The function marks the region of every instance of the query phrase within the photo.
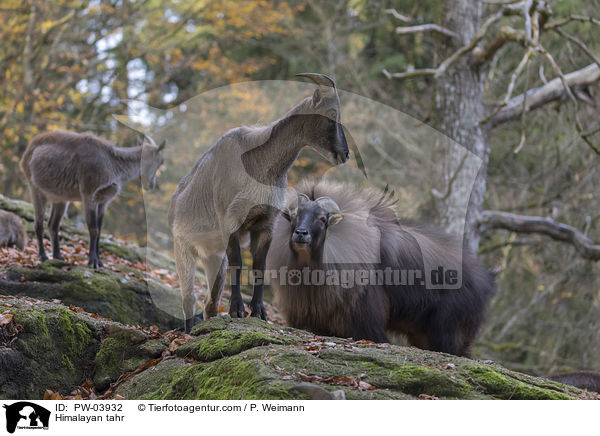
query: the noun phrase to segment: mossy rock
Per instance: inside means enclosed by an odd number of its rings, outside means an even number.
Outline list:
[[[145,399],[150,398],[150,395],[161,396],[167,394],[161,390],[168,388],[170,382],[174,377],[177,371],[193,365],[183,359],[175,358],[163,360],[156,365],[149,368],[137,376],[131,378],[119,385],[115,393],[125,398],[130,398]]]
[[[193,334],[197,336],[176,350],[176,355],[181,358],[164,366],[158,365],[131,378],[115,392],[131,399],[295,399],[336,397],[333,393],[343,391],[343,397],[350,399],[404,399],[427,398],[452,399],[562,399],[595,398],[594,394],[584,392],[576,388],[513,372],[489,362],[479,362],[464,358],[407,347],[356,342],[347,339],[318,337],[308,332],[274,325],[254,318],[233,319],[227,316],[213,318],[194,327]],[[322,348],[314,352],[313,344],[321,344]]]
[[[152,278],[141,280],[107,269],[94,270],[83,266],[70,266],[64,262],[51,260],[43,263],[38,268],[26,268],[19,266],[12,266],[7,271],[7,280],[0,280],[0,295],[25,296],[49,300],[59,299],[65,304],[80,307],[87,311],[125,324],[140,325],[155,325],[164,330],[176,328],[183,324],[180,319],[158,308],[156,302],[161,307],[167,307],[172,314],[180,311],[180,296],[179,292]]]
[[[242,319],[232,324],[230,316],[218,316],[200,324],[193,330],[193,334],[198,335],[204,332],[207,333],[191,340],[176,350],[176,354],[181,357],[193,358],[198,361],[212,361],[224,357],[238,354],[247,349],[272,344],[290,344],[299,342],[299,338],[292,334],[286,334],[283,329],[276,328],[255,318]]]
[[[0,301],[0,312],[9,312],[13,315],[14,325],[18,325],[21,330],[13,341],[5,342],[0,355],[0,374],[5,374],[12,379],[10,383],[0,383],[0,397],[13,399],[22,398],[39,398],[47,388],[65,393],[90,376],[94,370],[92,362],[100,341],[97,331],[101,326],[91,318],[82,316],[61,305],[17,299],[2,299]]]
[[[172,337],[106,320],[55,303],[26,298],[0,296],[0,314],[7,312],[13,315],[12,321],[0,327],[0,399],[41,399],[46,388],[65,395],[87,380],[92,380],[97,393],[101,394],[113,383],[109,393],[131,399],[319,399],[328,398],[365,399],[593,399],[599,395],[544,379],[514,372],[488,361],[483,362],[414,348],[319,336],[304,331],[268,323],[255,318],[237,319],[217,316],[194,327],[194,336],[178,335],[177,342],[169,343]]]
[[[0,297],[0,314],[7,312],[14,316],[10,325],[0,328],[0,399],[41,398],[47,388],[65,395],[87,380],[93,380],[99,392],[124,374],[160,356],[170,343],[165,337],[155,337],[139,329],[94,317],[68,308],[64,305],[27,298]]]
[[[103,339],[99,349],[94,359],[95,371],[93,378],[94,386],[100,391],[104,390],[108,387],[110,383],[116,381],[121,374],[132,371],[150,360],[160,357],[161,353],[166,349],[169,344],[168,340],[162,339],[148,339],[141,331],[134,329],[116,328],[112,325],[108,332],[108,336]]]

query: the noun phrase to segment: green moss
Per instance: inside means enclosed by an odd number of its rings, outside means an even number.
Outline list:
[[[513,399],[517,400],[532,399],[572,399],[571,395],[551,389],[547,389],[541,388],[533,384],[529,384],[503,373],[495,369],[479,365],[473,365],[463,369],[472,377],[472,383],[481,389],[487,394],[500,399]]]
[[[170,383],[174,378],[176,372],[181,369],[189,367],[191,365],[184,360],[175,358],[164,360],[135,376],[128,379],[118,386],[115,393],[127,399],[150,399],[151,394],[158,398],[165,395]]]
[[[42,313],[32,312],[29,319],[33,322],[27,322],[29,328],[31,328],[33,333],[40,336],[40,339],[48,339],[50,336],[46,318]]]
[[[20,376],[25,381],[18,392],[18,397],[27,398],[36,398],[43,395],[44,390],[50,389],[65,393],[70,392],[72,388],[84,380],[94,356],[96,340],[92,331],[95,321],[88,317],[89,325],[83,316],[67,309],[59,304],[13,299],[10,303],[15,322],[22,325],[22,330],[12,345],[17,352],[21,353],[24,364]],[[0,372],[6,370],[0,361]],[[0,386],[0,397],[3,391]]]
[[[217,316],[204,321],[197,324],[193,327],[190,333],[194,336],[198,336],[210,333],[217,330],[222,330],[227,328],[231,321],[231,317]]]
[[[100,348],[94,359],[95,365],[96,365],[95,378],[102,378],[110,374],[118,373],[120,370],[123,357],[127,344],[124,343],[112,337],[108,337],[102,341]]]
[[[442,370],[412,365],[405,365],[397,367],[393,371],[391,377],[393,381],[393,387],[403,392],[416,396],[423,394],[449,398],[466,398],[470,396],[471,387],[458,376]]]
[[[123,373],[134,370],[141,365],[160,355],[168,345],[168,340],[162,339],[149,340],[141,331],[130,328],[125,328],[117,324],[113,324],[106,327],[109,334],[102,342],[94,360],[95,366],[93,381],[97,389],[102,390],[106,388],[109,384],[117,379]]]
[[[75,368],[70,359],[66,354],[63,354],[61,360],[63,365],[67,370],[72,372]]]
[[[81,357],[88,345],[91,334],[90,329],[81,321],[72,322],[71,315],[71,311],[65,309],[60,311],[59,320],[63,337],[64,348],[68,353],[77,357]]]
[[[181,357],[190,357],[199,361],[211,361],[223,357],[234,355],[251,348],[271,344],[281,344],[292,342],[282,336],[273,336],[257,331],[241,331],[230,329],[223,330],[216,330],[207,335],[202,336],[187,343],[177,349],[177,355]]]
[[[81,321],[76,321],[73,326],[74,334],[74,345],[73,349],[78,355],[82,355],[84,351],[88,346],[90,342],[91,335],[91,331],[85,323]]]
[[[302,399],[307,397],[290,389],[295,383],[278,380],[262,361],[246,359],[242,355],[230,357],[206,364],[198,364],[176,371],[172,379],[168,384],[150,395],[150,399],[265,399]]]
[[[27,311],[29,312],[17,314],[17,322],[23,325],[25,331],[29,334],[20,335],[18,340],[20,349],[27,355],[33,356],[50,351],[51,345],[51,341],[47,318],[44,313],[35,311]]]

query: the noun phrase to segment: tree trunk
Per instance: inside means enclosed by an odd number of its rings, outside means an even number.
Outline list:
[[[452,234],[464,234],[464,245],[474,251],[478,249],[480,237],[477,224],[481,215],[486,186],[487,165],[489,156],[488,133],[484,127],[477,124],[486,114],[483,99],[484,90],[483,73],[480,68],[471,62],[471,56],[467,55],[462,57],[435,81],[435,97],[434,125],[443,133],[481,159],[465,159],[461,153],[451,147],[439,147],[440,153],[444,154],[444,167],[439,175],[440,185],[446,188],[446,194],[438,198],[436,203],[442,225]],[[447,0],[442,10],[441,25],[457,34],[455,38],[440,34],[436,50],[439,63],[461,47],[469,43],[475,35],[481,24],[482,4],[480,0]],[[469,174],[477,174],[474,185]],[[465,220],[465,204],[468,198],[468,208]]]

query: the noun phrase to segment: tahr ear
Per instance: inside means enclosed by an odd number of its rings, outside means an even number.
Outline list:
[[[328,214],[328,221],[327,223],[328,227],[332,226],[336,224],[337,224],[343,220],[343,216],[341,213],[337,212],[338,213],[332,213]]]
[[[282,216],[289,222],[291,222],[292,218],[292,214],[291,211],[287,208],[285,208],[281,213]]]
[[[322,100],[322,96],[321,92],[319,88],[318,88],[314,91],[312,99],[312,105],[313,107],[317,107],[321,102]]]

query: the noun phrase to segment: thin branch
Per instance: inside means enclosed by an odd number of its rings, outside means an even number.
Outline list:
[[[430,76],[435,75],[437,69],[418,69],[401,73],[390,73],[387,69],[383,69],[382,72],[388,79],[396,78],[401,79],[424,76]]]
[[[490,244],[482,247],[477,251],[479,255],[497,250],[506,247],[521,246],[532,245],[536,242],[532,239],[519,240],[511,241],[511,240],[495,243]]]
[[[530,47],[525,54],[519,63],[516,69],[511,76],[511,79],[508,86],[506,94],[501,104],[500,104],[487,116],[478,123],[480,124],[485,124],[492,119],[504,108],[509,105],[516,82],[516,81],[521,74],[526,65],[528,65],[530,58],[534,55],[534,50]]]
[[[592,136],[600,132],[600,126],[598,126],[598,127],[590,129],[589,131],[582,133],[582,136]]]
[[[600,25],[600,20],[593,17],[577,15],[573,15],[561,20],[548,23],[544,27],[545,30],[551,30],[562,26],[572,21],[589,22],[593,24]]]
[[[482,231],[493,229],[503,229],[512,231],[517,233],[540,234],[547,236],[555,240],[565,242],[571,244],[583,258],[595,261],[600,260],[600,244],[593,241],[576,229],[563,223],[559,223],[548,217],[526,216],[498,211],[483,211],[480,223]]]
[[[459,164],[448,182],[445,195],[443,194],[435,188],[431,190],[432,195],[441,200],[441,201],[445,201],[451,195],[452,191],[452,187],[460,172],[461,172],[466,160],[468,153],[465,153]]]
[[[400,26],[396,28],[396,34],[405,34],[422,32],[427,31],[434,31],[446,35],[450,37],[457,37],[456,33],[446,28],[436,24],[422,24],[424,25],[408,26],[404,27]]]
[[[527,94],[525,94],[523,100],[522,110],[521,115],[521,135],[520,142],[516,149],[512,153],[517,154],[521,150],[525,143],[526,139],[526,109],[525,111],[527,100]],[[530,60],[528,57],[527,63],[526,80],[525,89],[529,88],[529,70]]]
[[[393,16],[401,21],[406,22],[410,22],[411,20],[411,18],[402,14],[398,13],[396,9],[386,9],[384,13],[389,14]]]
[[[540,64],[539,69],[539,76],[542,83],[547,84],[548,82],[544,74],[544,68],[543,64]]]
[[[573,102],[575,107],[577,111],[579,106],[577,100],[571,90],[571,86],[568,82],[560,67],[556,62],[553,57],[546,49],[542,48],[541,52],[548,60],[553,68],[554,72],[558,76],[566,94]]]
[[[432,75],[437,78],[444,74],[450,66],[456,62],[461,57],[474,49],[485,35],[492,24],[493,24],[502,18],[504,14],[504,11],[499,11],[489,17],[479,29],[473,39],[467,44],[461,47],[447,58],[436,68],[422,69],[404,72],[402,73],[391,73],[387,70],[383,70],[383,74],[389,79],[394,78],[402,79],[420,76],[425,76]]]
[[[516,3],[521,0],[500,0],[496,1],[492,0],[483,0],[483,3],[491,5],[501,6],[505,6]]]
[[[587,45],[577,38],[565,32],[559,27],[558,27],[553,30],[558,33],[565,38],[569,40],[578,46],[600,67],[600,60],[587,46]]]
[[[566,78],[558,65],[550,53],[543,49],[542,53],[550,62],[557,75],[558,75],[565,91],[565,92],[572,101],[575,107],[575,126],[577,131],[580,136],[593,151],[598,155],[600,155],[600,148],[596,145],[587,137],[582,135],[584,130],[579,118],[579,104],[577,99],[571,90],[570,86]],[[593,65],[597,67],[599,65]]]

